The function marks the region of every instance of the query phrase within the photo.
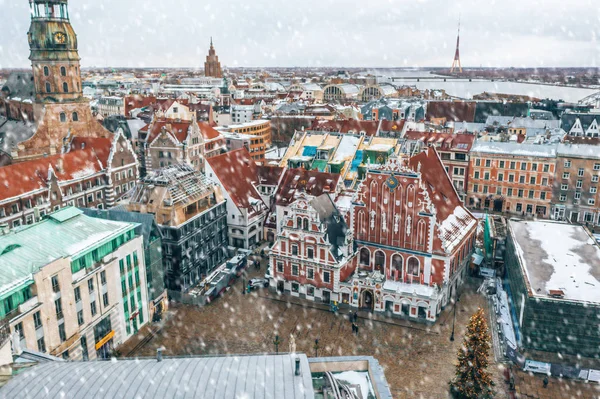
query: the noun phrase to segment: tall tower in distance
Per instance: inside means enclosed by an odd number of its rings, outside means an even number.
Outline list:
[[[204,68],[205,76],[208,77],[222,78],[223,77],[220,63],[217,55],[213,45],[212,36],[211,38],[209,52],[206,58],[206,63],[205,61]]]
[[[35,89],[35,102],[39,104],[79,102],[83,100],[81,83],[80,66],[80,59],[77,47],[77,38],[69,19],[67,0],[29,0],[31,11],[31,22],[28,34],[30,53],[29,58],[32,64]]]
[[[458,73],[462,73],[462,68],[460,60],[459,48],[460,32],[460,16],[459,18],[458,29],[456,47],[454,59],[450,70],[450,73],[455,73],[453,72],[458,71]]]

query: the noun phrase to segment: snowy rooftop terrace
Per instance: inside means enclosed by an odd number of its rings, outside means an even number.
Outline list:
[[[561,290],[565,296],[557,299],[600,303],[600,247],[582,226],[571,225],[546,221],[526,221],[510,220],[509,225],[510,233],[515,244],[515,248],[525,279],[530,287],[530,295],[550,298],[550,290]]]

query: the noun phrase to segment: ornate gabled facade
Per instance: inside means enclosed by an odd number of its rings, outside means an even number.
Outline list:
[[[92,137],[109,138],[112,134],[105,129],[92,116],[88,101],[82,94],[77,38],[69,19],[67,0],[31,0],[31,21],[28,37],[33,74],[35,95],[33,105],[34,117],[37,127],[35,134],[27,140],[20,143],[9,152],[15,163],[58,154],[66,141],[73,137]]]
[[[399,316],[433,322],[441,310],[455,294],[457,287],[462,283],[475,241],[476,220],[463,206],[449,178],[435,149],[430,148],[410,158],[399,158],[392,155],[384,165],[373,165],[367,169],[366,176],[359,186],[352,207],[352,227],[357,247],[356,272],[350,279],[340,285],[341,301],[355,307],[366,308],[376,311],[387,311]]]
[[[112,138],[73,138],[55,155],[22,163],[10,165],[0,168],[0,224],[6,223],[11,227],[17,227],[26,224],[32,224],[42,216],[66,206],[97,208],[110,208],[134,187],[138,174],[136,158],[133,149],[120,129]]]
[[[336,300],[340,282],[348,278],[353,271],[354,246],[352,233],[327,193],[316,197],[302,192],[289,207],[289,211],[282,221],[283,226],[270,252],[271,285],[280,292],[285,292],[311,300],[317,300],[327,303],[331,300]]]
[[[204,68],[205,76],[209,77],[222,78],[223,76],[220,63],[217,55],[213,45],[212,38],[211,39],[210,46],[208,55],[207,55],[205,64]]]
[[[205,166],[205,159],[219,154],[226,149],[223,137],[214,129],[205,122],[187,121],[160,118],[156,118],[151,124],[140,130],[142,143],[138,146],[143,153],[141,158],[147,170],[150,171],[174,164],[183,163],[189,164],[199,171],[203,171]]]

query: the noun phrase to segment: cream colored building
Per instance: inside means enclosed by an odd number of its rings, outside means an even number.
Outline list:
[[[5,231],[0,238],[0,296],[2,300],[0,316],[9,322],[12,341],[12,353],[18,356],[23,348],[72,360],[109,358],[115,348],[136,333],[139,328],[148,322],[148,310],[147,287],[142,237],[134,234],[135,224],[99,219],[86,216],[76,208],[69,207],[53,213],[42,221],[18,231]]]

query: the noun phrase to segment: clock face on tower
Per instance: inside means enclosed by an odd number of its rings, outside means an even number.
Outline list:
[[[54,38],[57,44],[64,44],[66,40],[66,36],[65,34],[61,32],[58,32],[54,34]]]

